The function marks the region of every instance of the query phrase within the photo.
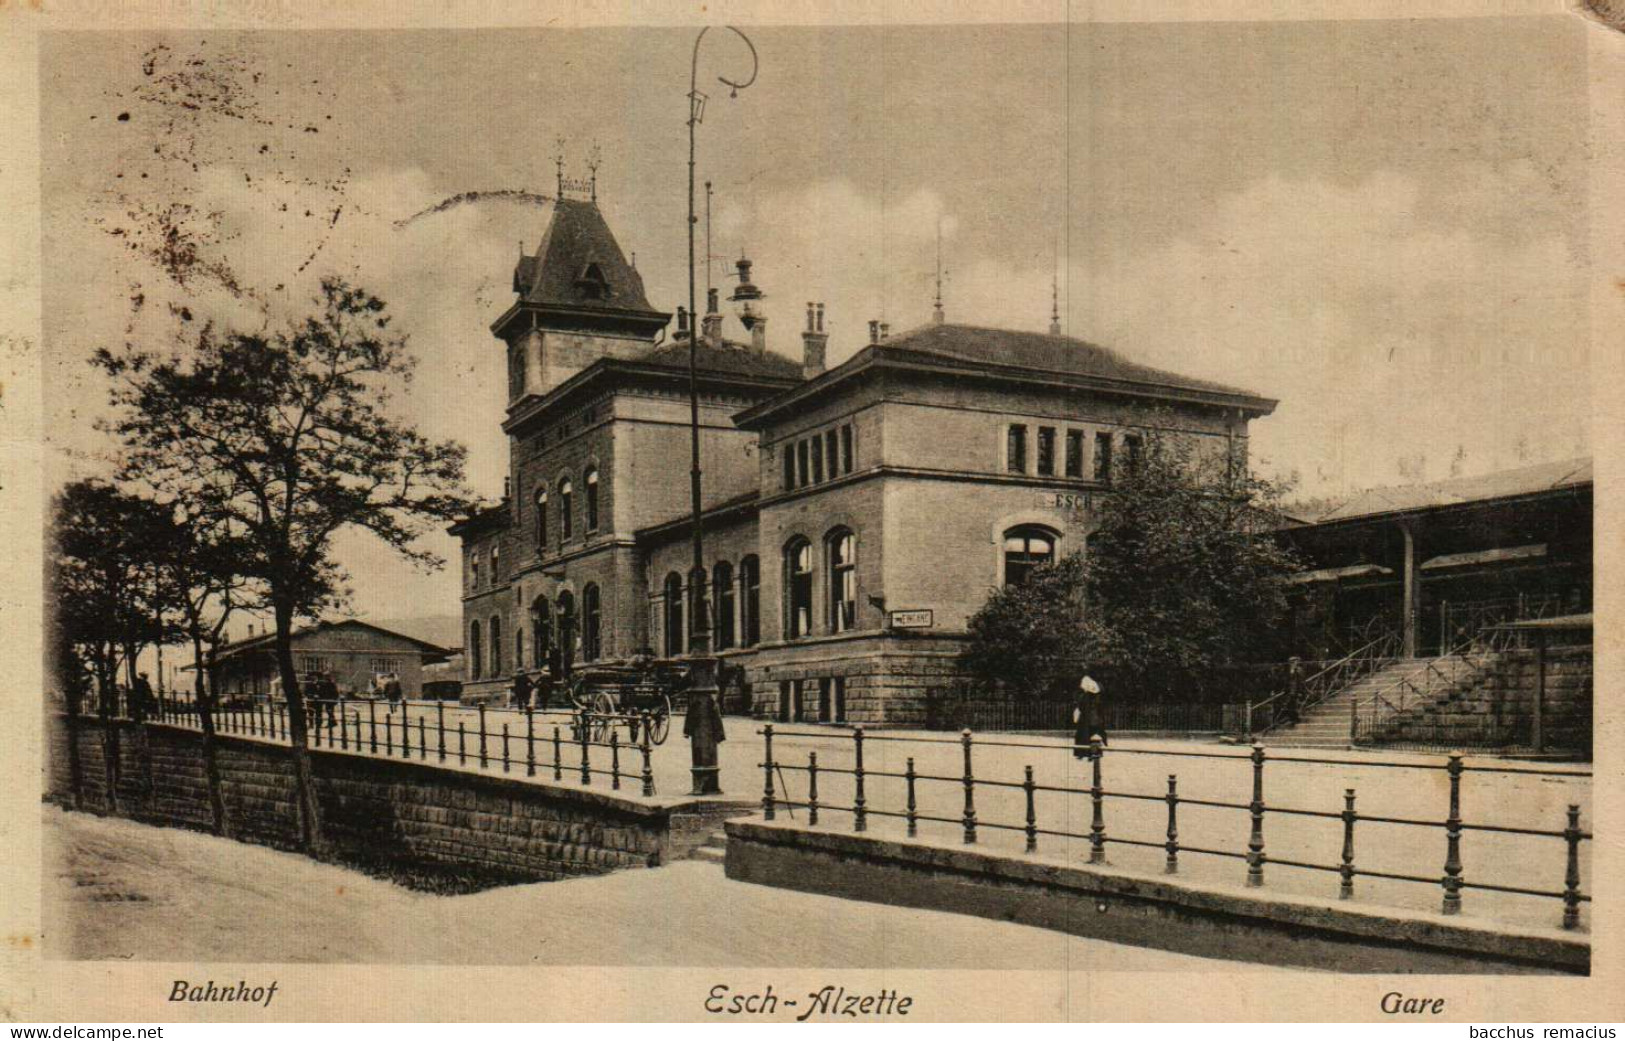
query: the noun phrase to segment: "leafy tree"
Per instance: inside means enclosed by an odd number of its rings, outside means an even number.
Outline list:
[[[419,567],[443,566],[438,557],[415,546],[420,534],[466,513],[470,505],[463,478],[466,451],[454,442],[430,442],[391,414],[390,388],[410,379],[414,363],[403,336],[393,333],[383,300],[340,280],[327,279],[313,313],[288,330],[266,334],[202,330],[188,356],[160,356],[136,348],[98,351],[94,362],[113,378],[116,418],[108,425],[125,447],[126,474],[144,480],[200,518],[240,534],[239,574],[261,583],[275,622],[275,652],[286,701],[303,842],[312,850],[323,845],[306,741],[307,725],[290,643],[296,618],[313,616],[341,599],[342,571],[332,557],[333,539],[343,529],[365,529]]]
[[[1151,698],[1170,691],[1199,695],[1222,684],[1240,666],[1270,660],[1281,653],[1282,625],[1289,611],[1285,578],[1299,568],[1293,556],[1269,534],[1279,521],[1280,486],[1251,474],[1239,456],[1201,454],[1194,439],[1149,426],[1139,431],[1140,449],[1120,460],[1110,493],[1101,496],[1087,550],[1033,572],[1025,585],[996,591],[969,624],[971,639],[962,661],[971,675],[986,683],[1000,682],[1029,697],[1064,684],[1069,690],[1084,669],[1108,676],[1116,693]]]

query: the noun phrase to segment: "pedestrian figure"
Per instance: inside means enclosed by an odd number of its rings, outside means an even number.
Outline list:
[[[513,682],[512,701],[514,707],[522,711],[527,710],[530,706],[533,689],[532,683],[528,674],[522,671],[517,671]]]
[[[154,699],[153,691],[146,673],[142,672],[138,676],[130,692],[131,710],[132,718],[139,721],[145,718],[150,712]]]
[[[325,708],[326,722],[329,729],[334,728],[337,723],[336,710],[339,693],[336,683],[331,673],[323,674],[317,685],[320,702]]]
[[[1099,683],[1086,674],[1080,681],[1078,696],[1073,715],[1074,727],[1074,757],[1082,760],[1089,755],[1092,739],[1098,735],[1103,746],[1107,743],[1102,707],[1102,689]]]
[[[1295,725],[1300,721],[1301,715],[1302,683],[1302,668],[1301,661],[1297,656],[1289,657],[1288,665],[1287,686],[1283,699],[1282,716],[1286,723]]]
[[[397,704],[403,699],[403,688],[398,678],[392,675],[386,682],[384,688],[384,692],[386,697],[391,704]]]

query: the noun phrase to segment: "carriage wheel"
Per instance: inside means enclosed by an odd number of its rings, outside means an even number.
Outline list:
[[[608,692],[599,692],[591,702],[590,739],[596,742],[608,742],[613,726],[613,716],[617,710],[616,702]]]
[[[655,710],[650,719],[650,740],[652,744],[657,745],[663,744],[669,735],[672,708],[669,695],[662,694],[660,704]]]

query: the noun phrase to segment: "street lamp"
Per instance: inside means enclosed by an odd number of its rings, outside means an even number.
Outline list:
[[[691,413],[691,464],[692,566],[689,577],[691,678],[685,728],[691,747],[692,791],[694,795],[719,794],[718,744],[722,736],[722,720],[717,698],[717,663],[712,657],[703,546],[697,346],[700,323],[696,303],[695,247],[696,226],[695,201],[695,168],[696,128],[703,119],[707,96],[697,89],[697,71],[700,46],[709,28],[705,26],[696,37],[692,54],[689,118],[688,198],[689,382]],[[749,77],[739,82],[718,76],[733,96],[753,83],[760,66],[754,46],[739,28],[728,26],[749,48],[753,65]]]

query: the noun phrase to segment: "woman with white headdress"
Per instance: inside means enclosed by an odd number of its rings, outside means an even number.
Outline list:
[[[1102,709],[1102,689],[1099,683],[1086,673],[1080,681],[1077,702],[1073,712],[1074,732],[1074,756],[1080,760],[1088,756],[1093,736],[1099,736],[1103,746],[1107,743]]]

